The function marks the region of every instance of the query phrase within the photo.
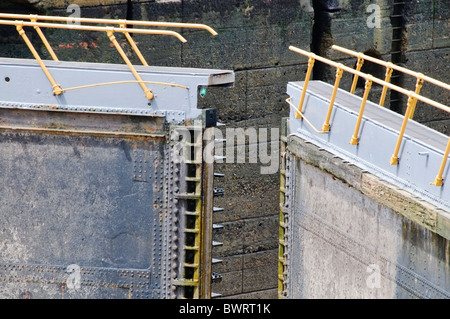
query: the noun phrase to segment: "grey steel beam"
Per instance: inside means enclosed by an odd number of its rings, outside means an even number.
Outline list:
[[[58,109],[76,111],[108,112],[159,115],[166,116],[168,121],[182,122],[200,117],[203,113],[197,107],[198,92],[199,88],[211,86],[232,86],[234,82],[234,72],[226,70],[140,66],[135,67],[147,87],[151,88],[155,97],[149,101],[126,65],[97,63],[49,61],[43,61],[57,83],[61,86],[63,93],[59,95],[54,95],[52,87],[36,60],[4,58],[0,58],[0,88],[1,92],[0,101],[0,107],[39,108]]]

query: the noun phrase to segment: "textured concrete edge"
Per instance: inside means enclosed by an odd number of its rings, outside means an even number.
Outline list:
[[[330,174],[351,186],[366,195],[399,214],[441,236],[450,240],[450,213],[438,208],[432,204],[418,198],[412,194],[389,183],[345,160],[297,136],[291,135],[287,137],[287,148],[296,156],[307,163],[316,167]]]

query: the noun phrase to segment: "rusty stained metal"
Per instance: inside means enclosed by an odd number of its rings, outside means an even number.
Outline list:
[[[39,110],[0,108],[0,129],[19,130],[27,130],[35,132],[44,132],[76,134],[102,135],[163,137],[166,135],[165,128],[165,116],[160,116],[138,115],[134,114],[126,115],[122,115],[111,113],[85,112],[75,112],[49,110],[44,108]]]
[[[164,208],[159,204],[164,195],[164,170],[156,163],[163,162],[164,139],[150,137],[140,138],[112,135],[104,136],[64,133],[55,134],[22,130],[1,130],[1,152],[0,160],[1,174],[0,218],[3,226],[0,271],[1,294],[3,298],[16,298],[28,292],[35,298],[158,298],[164,282],[160,280],[160,252],[165,248],[165,243],[157,244],[161,226],[159,216]],[[79,265],[79,288],[68,288],[69,281],[68,265]]]

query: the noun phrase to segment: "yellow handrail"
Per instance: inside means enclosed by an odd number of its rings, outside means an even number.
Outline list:
[[[390,83],[388,83],[383,80],[374,77],[368,74],[360,72],[348,67],[330,60],[317,55],[292,46],[290,46],[289,49],[297,53],[299,53],[308,57],[312,57],[316,60],[326,63],[334,67],[341,67],[345,71],[357,75],[366,79],[370,76],[372,77],[373,82],[381,85],[385,85],[389,88],[397,91],[405,95],[410,96],[430,105],[431,105],[447,112],[450,112],[450,107],[444,105],[440,103],[420,95],[419,95],[412,91],[409,91],[405,89]]]
[[[450,85],[448,84],[432,78],[421,73],[413,71],[408,69],[376,58],[354,51],[341,47],[337,45],[333,45],[332,48],[346,54],[352,55],[357,57],[360,56],[364,59],[384,66],[393,68],[393,69],[415,77],[417,78],[421,78],[425,81],[429,82],[433,84],[441,87],[445,89],[450,90]]]
[[[357,62],[356,64],[356,68],[354,68],[358,71],[360,71],[364,62],[364,59],[360,56],[358,56]],[[354,77],[350,91],[352,94],[355,92],[358,80],[358,76],[356,74]]]
[[[39,27],[35,25],[34,28],[38,34],[48,51],[51,56],[53,60],[58,61],[58,59],[55,53],[47,39],[42,31]],[[37,22],[37,20],[36,19],[32,19],[29,21],[33,22]]]
[[[291,101],[292,101],[292,97],[290,97],[285,100],[296,112],[296,114],[300,114],[301,117],[316,133],[320,134],[324,134],[329,132],[328,131],[322,130],[318,130],[305,116]]]
[[[183,43],[187,42],[186,39],[177,32],[168,30],[160,30],[136,28],[129,28],[126,26],[143,26],[205,29],[213,35],[217,35],[216,31],[207,25],[192,23],[182,23],[147,21],[143,21],[119,19],[104,19],[73,17],[49,16],[32,14],[28,15],[24,14],[20,14],[0,13],[0,25],[14,25],[35,58],[38,62],[52,86],[54,95],[60,95],[65,91],[55,81],[46,67],[43,61],[32,44],[25,33],[23,27],[33,27],[36,31],[54,61],[58,61],[58,58],[41,29],[42,28],[48,28],[94,31],[106,32],[108,37],[127,65],[130,69],[136,79],[135,83],[139,83],[148,99],[153,99],[154,95],[146,86],[134,67],[116,39],[113,33],[118,32],[123,34],[129,43],[143,65],[148,66],[147,62],[134,41],[130,35],[130,33],[174,36]],[[117,25],[120,27],[102,26],[82,25],[80,23]],[[59,23],[38,22],[41,21],[70,22],[65,24]],[[22,21],[25,19],[30,21]]]
[[[52,86],[54,95],[58,95],[62,94],[64,90],[56,82],[46,67],[43,61],[27,36],[23,28],[24,26],[33,27],[41,34],[40,28],[48,28],[65,29],[78,30],[99,31],[106,32],[108,37],[127,65],[143,90],[147,99],[151,100],[155,97],[152,92],[146,87],[145,83],[140,76],[123,50],[113,35],[116,32],[128,34],[129,33],[165,35],[173,36],[177,38],[182,42],[187,42],[185,38],[175,31],[161,30],[144,29],[120,27],[118,28],[110,27],[88,26],[73,24],[39,23],[41,22],[14,20],[0,20],[0,25],[11,25],[15,26],[20,35],[23,39],[42,69]],[[44,44],[49,47],[50,47],[42,33]],[[57,60],[56,55],[53,58]]]
[[[75,30],[96,31],[100,31],[105,32],[110,31],[122,33],[128,32],[131,33],[147,34],[158,35],[167,35],[176,37],[183,43],[188,42],[185,38],[175,31],[146,29],[128,28],[101,27],[97,26],[89,26],[73,24],[64,24],[48,23],[34,22],[30,22],[19,20],[0,20],[0,25],[17,25],[33,27],[36,26],[45,28],[68,29]]]
[[[214,29],[204,24],[188,23],[161,22],[151,21],[144,21],[120,19],[100,19],[96,18],[68,17],[53,16],[37,15],[33,14],[29,15],[23,14],[16,14],[0,13],[0,19],[28,19],[32,22],[37,22],[38,20],[47,21],[70,22],[74,24],[84,23],[103,24],[109,24],[118,25],[125,30],[127,25],[158,27],[189,28],[204,29],[216,37],[217,33]],[[148,64],[144,57],[138,48],[135,42],[127,31],[122,32],[143,65],[148,67]],[[38,25],[34,27],[53,59],[57,61],[57,57]]]
[[[358,113],[357,123],[355,127],[354,132],[350,141],[351,146],[352,145],[357,145],[358,143],[358,137],[360,126],[362,120],[363,114],[368,97],[372,84],[373,78],[371,77],[366,79],[365,88],[365,89],[361,105],[359,115]]]
[[[450,90],[450,85],[431,78],[395,65],[391,63],[384,63],[388,69],[394,69],[401,70],[406,73],[417,77],[416,91],[409,91],[405,89],[381,79],[335,62],[312,53],[290,45],[290,50],[308,57],[308,61],[317,60],[334,67],[338,70],[346,71],[356,76],[366,79],[365,90],[354,133],[351,139],[350,144],[354,145],[358,144],[358,133],[362,118],[364,109],[372,83],[376,83],[401,93],[408,97],[407,109],[405,113],[404,118],[394,152],[391,158],[390,162],[393,166],[398,164],[398,154],[408,120],[412,117],[412,113],[418,100],[442,110],[450,113],[450,107],[420,95],[419,92],[424,80]],[[442,177],[450,152],[450,137],[444,153],[444,154],[438,174],[432,184],[436,186],[443,186],[443,181]],[[302,97],[298,108],[293,108],[300,114],[305,93],[307,80],[309,80],[309,75],[307,74],[302,92]],[[324,128],[329,128],[328,122],[330,110],[332,106],[330,103],[326,121],[325,119]],[[339,84],[337,73],[337,78],[333,89],[332,100]],[[361,58],[375,59],[358,53],[354,56]],[[347,52],[347,49],[337,47],[341,50]],[[310,73],[310,64],[307,71]],[[304,116],[300,115],[298,118]]]
[[[114,19],[85,18],[79,17],[67,17],[55,16],[37,15],[33,14],[29,15],[23,14],[18,14],[0,13],[0,19],[25,19],[29,20],[33,19],[38,20],[53,21],[79,23],[111,24],[119,24],[144,26],[163,27],[186,28],[190,28],[205,29],[213,35],[217,35],[217,32],[212,28],[204,24],[188,23],[161,22],[157,21],[142,21],[136,20]]]
[[[419,94],[424,81],[428,82],[441,87],[447,90],[450,90],[450,85],[446,83],[437,80],[418,72],[413,71],[397,65],[364,54],[359,52],[354,51],[341,47],[337,45],[333,45],[332,48],[333,49],[346,54],[351,55],[358,58],[358,63],[363,63],[359,60],[366,60],[379,65],[386,67],[386,76],[385,81],[389,82],[393,70],[395,70],[407,74],[416,78],[417,79],[415,91],[416,94]],[[380,100],[380,105],[383,106],[387,89],[387,86],[383,86],[383,91]],[[415,103],[411,110],[410,119],[413,116],[415,108]]]
[[[334,105],[335,97],[336,97],[339,85],[341,79],[343,74],[343,69],[341,64],[336,70],[336,78],[335,83],[330,101],[329,107],[328,110],[325,121],[322,127],[322,130],[327,131],[331,130],[330,129],[330,124],[329,124],[332,112],[332,108]]]
[[[302,92],[301,98],[299,102],[298,109],[298,111],[295,116],[296,118],[300,118],[301,116],[302,108],[303,102],[304,104],[304,99],[306,95],[306,91],[311,75],[312,71],[315,61],[313,57],[311,56],[310,55],[308,62],[308,67],[307,72],[304,83],[304,88]]]

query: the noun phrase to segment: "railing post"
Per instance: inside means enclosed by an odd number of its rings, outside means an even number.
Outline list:
[[[388,63],[388,65],[386,69],[385,79],[384,81],[389,83],[393,72],[393,68],[391,67],[391,63]],[[387,86],[385,85],[383,85],[383,87],[379,103],[379,106],[384,106],[386,94],[387,94]]]
[[[130,69],[142,88],[148,100],[150,100],[154,98],[154,94],[149,90],[143,82],[144,82],[136,70],[116,39],[114,35],[114,31],[113,30],[109,30],[108,29],[107,34],[111,42],[112,42],[116,49],[122,57],[123,59]]]
[[[450,85],[436,80],[424,75],[374,58],[333,45],[333,49],[358,57],[357,70],[361,64],[363,59],[386,66],[386,71],[385,80],[379,79],[373,76],[334,62],[290,45],[290,50],[309,57],[311,62],[312,59],[326,63],[337,68],[336,80],[331,100],[334,101],[334,93],[337,92],[337,86],[339,82],[339,77],[340,67],[344,71],[351,73],[355,75],[351,91],[354,89],[359,76],[366,79],[365,89],[355,129],[349,144],[358,145],[358,136],[364,110],[372,83],[373,82],[383,86],[383,90],[379,105],[383,107],[386,94],[388,88],[396,91],[408,96],[407,107],[402,123],[394,151],[390,159],[390,165],[398,165],[399,161],[398,155],[406,128],[409,119],[413,117],[416,105],[419,100],[424,103],[450,113],[450,107],[420,95],[420,91],[425,80],[426,81],[450,91]],[[393,70],[398,70],[417,78],[415,91],[409,91],[389,82],[392,74]],[[449,139],[441,165],[440,169],[432,185],[443,186],[443,176],[450,151],[450,139]],[[329,121],[326,120],[323,126],[322,131],[318,131],[303,115],[300,110],[288,102],[297,111],[296,118],[301,118],[307,122],[318,134],[325,133],[325,130],[329,130]],[[300,107],[303,103],[306,89],[310,74],[308,72],[303,90]],[[327,120],[331,112],[331,108],[334,103],[330,103],[327,116]]]
[[[309,55],[308,64],[307,74],[306,74],[302,92],[300,101],[298,107],[298,111],[295,115],[295,118],[302,118],[301,114],[302,110],[302,105],[303,105],[306,94],[307,87],[310,79],[315,60],[314,58],[314,54]]]
[[[408,120],[410,117],[411,111],[416,99],[414,98],[410,95],[408,98],[407,107],[399,134],[399,135],[395,149],[393,154],[390,160],[390,164],[393,165],[398,165],[398,154],[403,137],[404,133],[405,132]]]
[[[20,23],[16,23],[16,28],[19,34],[23,39],[36,60],[39,64],[41,68],[50,82],[52,86],[54,95],[59,95],[63,93],[62,89],[55,81],[45,65],[31,42],[23,29],[23,27]]]
[[[372,84],[372,82],[371,78],[368,78],[365,83],[365,89],[362,101],[360,108],[360,110],[354,132],[351,139],[350,144],[353,145],[357,145],[358,143],[358,135],[363,115],[365,107],[368,97]]]
[[[416,95],[417,94],[419,94],[424,82],[423,78],[421,73],[417,78],[415,90]],[[417,99],[414,99],[414,103],[413,103],[411,111],[409,117],[411,119],[413,118],[417,102]]]
[[[362,54],[360,54],[357,59],[356,70],[359,71],[360,71],[362,66],[364,62],[364,60],[362,56]],[[359,76],[355,74],[353,80],[351,88],[350,93],[354,94],[358,80]]]
[[[328,110],[325,121],[322,127],[322,131],[328,132],[330,129],[330,124],[329,124],[331,116],[332,110],[334,104],[340,81],[342,77],[343,71],[342,65],[340,65],[336,70],[336,77],[334,86]]]
[[[443,175],[446,164],[450,151],[450,137],[449,139],[444,154],[439,171],[432,185],[438,186],[442,186],[443,184]]]
[[[50,44],[46,38],[42,31],[37,25],[33,26],[36,31],[41,39],[41,40],[51,56],[54,61],[59,61],[55,53]],[[36,23],[37,21],[37,15],[30,19],[30,20],[32,23]]]
[[[143,65],[146,66],[148,66],[148,64],[144,57],[129,33],[128,32],[124,32],[124,34],[126,38]],[[126,24],[124,23],[120,23],[120,28],[126,28]]]

